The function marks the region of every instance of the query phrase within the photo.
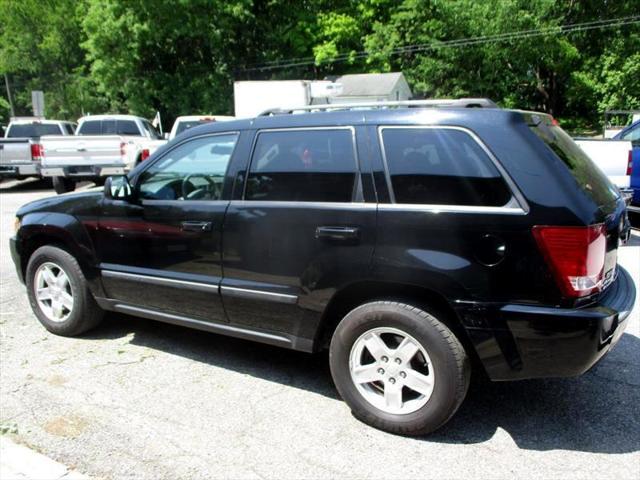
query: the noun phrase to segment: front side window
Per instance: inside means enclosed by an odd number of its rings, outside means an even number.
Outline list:
[[[351,129],[323,129],[293,130],[282,131],[266,131],[258,134],[247,182],[245,199],[263,201],[342,202],[352,202],[357,169],[352,133]]]
[[[139,184],[139,192],[140,198],[150,200],[221,200],[224,177],[237,140],[237,134],[231,133],[222,135],[203,137],[192,140],[182,144],[169,152],[144,172],[141,176]]]
[[[466,132],[454,129],[436,128],[382,128],[383,147],[396,203],[465,206],[504,206],[511,198],[511,193],[503,178],[489,157],[472,137]]]

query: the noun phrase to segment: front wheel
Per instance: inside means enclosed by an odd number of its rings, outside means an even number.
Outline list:
[[[53,177],[52,181],[54,190],[57,194],[61,194],[74,191],[76,186],[76,183],[74,179],[62,177]]]
[[[78,335],[94,327],[101,321],[104,312],[100,309],[88,288],[86,280],[76,259],[66,251],[54,246],[44,246],[37,249],[29,259],[26,272],[26,281],[28,297],[33,311],[40,322],[49,332],[64,336],[73,336]]]
[[[446,423],[457,410],[466,395],[470,378],[470,362],[461,343],[443,322],[427,311],[402,303],[385,301],[362,304],[343,318],[333,336],[330,348],[330,365],[333,378],[339,392],[357,418],[374,427],[396,434],[415,435],[430,433]]]

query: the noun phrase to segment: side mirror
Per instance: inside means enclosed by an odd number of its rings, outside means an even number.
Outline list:
[[[126,201],[131,199],[133,194],[133,190],[130,184],[127,176],[112,176],[107,178],[104,184],[104,196],[106,199],[117,200],[124,200]]]
[[[163,135],[163,137],[165,140],[169,140],[169,133],[167,132],[166,131]]]

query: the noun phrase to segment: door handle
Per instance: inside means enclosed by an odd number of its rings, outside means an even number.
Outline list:
[[[200,221],[183,221],[181,224],[183,231],[200,232],[208,232],[212,231],[212,222]]]
[[[357,243],[359,240],[360,229],[356,227],[348,227],[326,226],[320,226],[316,228],[315,237],[318,239],[329,241],[338,242]]]

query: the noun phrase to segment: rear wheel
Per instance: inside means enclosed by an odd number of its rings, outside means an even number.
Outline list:
[[[52,181],[54,190],[57,194],[61,194],[73,191],[75,190],[76,184],[75,180],[69,178],[61,177],[53,177]]]
[[[330,360],[332,375],[338,390],[357,418],[374,427],[397,434],[416,435],[429,433],[440,427],[455,413],[465,397],[470,378],[470,363],[462,344],[447,327],[433,314],[410,305],[394,302],[382,301],[365,304],[351,311],[339,324],[333,336],[330,349]]]
[[[26,273],[26,281],[28,297],[33,311],[38,319],[47,330],[58,335],[73,336],[84,332],[95,326],[101,321],[104,312],[100,309],[88,288],[85,278],[76,259],[66,251],[54,246],[43,246],[36,250],[29,260]]]

